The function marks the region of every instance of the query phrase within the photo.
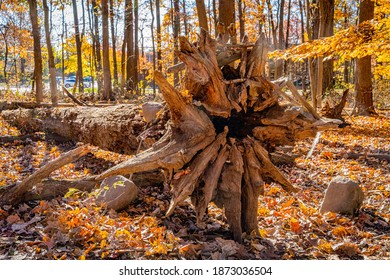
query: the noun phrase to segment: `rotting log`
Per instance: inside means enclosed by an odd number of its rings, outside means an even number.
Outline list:
[[[137,150],[140,140],[138,136],[146,130],[147,124],[143,118],[141,112],[141,107],[133,105],[117,105],[105,107],[79,107],[47,109],[41,108],[31,109],[8,110],[1,112],[0,116],[5,120],[23,131],[28,133],[40,131],[67,139],[91,144],[106,150],[128,154],[134,154]],[[165,131],[165,127],[168,117],[168,111],[160,115],[160,119],[153,125],[149,127],[142,145],[143,149],[148,148],[162,136]]]
[[[339,121],[323,119],[303,100],[296,93],[293,88],[292,104],[279,104],[278,99],[281,89],[263,77],[267,45],[263,34],[255,44],[248,44],[245,39],[237,48],[224,46],[211,38],[209,34],[202,30],[196,43],[192,44],[184,37],[180,38],[180,50],[177,54],[185,66],[181,89],[187,93],[183,95],[168,83],[161,73],[156,72],[155,78],[172,115],[166,134],[148,150],[100,174],[97,178],[101,179],[113,175],[121,175],[160,168],[165,170],[167,183],[172,186],[172,197],[167,216],[172,215],[175,209],[186,197],[190,197],[195,208],[198,226],[202,226],[202,220],[206,214],[207,206],[210,201],[214,201],[223,208],[235,241],[242,241],[242,232],[252,233],[257,230],[257,202],[259,195],[264,192],[264,182],[277,182],[288,192],[299,191],[272,162],[269,155],[279,146],[293,146],[295,141],[315,136],[317,132],[337,126]],[[229,64],[221,66],[218,62],[235,52],[240,54],[240,61],[239,65]]]

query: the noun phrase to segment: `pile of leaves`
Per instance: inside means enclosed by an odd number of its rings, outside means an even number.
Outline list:
[[[178,206],[173,215],[167,218],[164,214],[169,205],[170,196],[163,185],[149,186],[142,189],[137,199],[127,208],[117,213],[95,205],[89,194],[73,190],[65,196],[48,201],[34,201],[17,205],[7,205],[0,209],[0,259],[386,259],[390,258],[390,166],[388,161],[371,158],[369,154],[388,154],[390,149],[390,116],[384,113],[375,117],[345,117],[351,126],[338,130],[324,132],[310,158],[305,158],[312,145],[312,141],[298,142],[293,152],[300,156],[293,163],[279,166],[295,186],[301,189],[297,194],[289,195],[276,184],[266,185],[264,196],[259,197],[259,231],[245,236],[242,245],[233,241],[222,210],[211,203],[203,228],[196,226],[196,217],[189,200]],[[24,140],[5,144],[0,147],[0,188],[22,179],[50,160],[73,148],[74,144]],[[365,200],[359,213],[354,217],[331,213],[321,214],[319,208],[329,183],[337,174],[358,181],[365,194]],[[74,163],[63,167],[52,175],[58,178],[76,178],[91,174],[97,174],[129,157],[98,149]],[[19,135],[19,131],[0,119],[0,135]],[[351,153],[362,155],[356,159],[348,158]]]

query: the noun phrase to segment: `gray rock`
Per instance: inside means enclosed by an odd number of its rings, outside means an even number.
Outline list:
[[[150,122],[154,120],[156,118],[157,114],[163,107],[164,106],[160,103],[156,102],[147,102],[142,105],[142,114],[146,122]]]
[[[354,215],[360,207],[362,203],[364,198],[364,194],[357,183],[347,178],[340,176],[338,176],[331,181],[327,190],[326,191],[324,199],[320,209],[320,213],[328,212],[332,212],[346,214]]]
[[[116,175],[107,178],[103,180],[99,188],[95,191],[96,197],[96,203],[105,205],[108,208],[116,210],[116,211],[124,208],[130,204],[134,200],[138,194],[139,190],[137,186],[130,180],[120,175]]]

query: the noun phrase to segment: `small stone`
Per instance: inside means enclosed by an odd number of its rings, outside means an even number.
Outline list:
[[[157,114],[163,107],[164,106],[160,103],[156,102],[147,102],[142,105],[142,114],[146,122],[148,122],[148,123],[152,121],[156,118]]]
[[[360,188],[358,183],[351,180],[342,176],[338,176],[331,181],[326,191],[324,199],[320,209],[321,213],[329,212],[333,212],[337,213],[354,215],[359,209],[363,201],[364,197],[364,193]]]
[[[95,191],[96,197],[96,203],[105,205],[108,208],[116,211],[124,208],[130,204],[137,196],[139,191],[138,187],[130,180],[120,175],[116,175],[107,178],[103,180],[99,188]]]

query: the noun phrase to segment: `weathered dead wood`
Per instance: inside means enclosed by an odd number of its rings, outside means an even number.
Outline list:
[[[68,108],[44,109],[43,108],[31,109],[9,110],[1,112],[1,117],[8,122],[26,133],[37,132],[46,132],[51,135],[58,135],[64,139],[87,143],[97,146],[103,149],[126,154],[134,154],[140,144],[137,138],[145,129],[147,125],[141,114],[141,107],[134,105],[126,105],[121,105],[100,107],[82,107],[80,106]],[[165,133],[165,125],[168,118],[168,112],[164,113],[151,130],[142,144],[143,149],[149,148],[155,142]]]
[[[263,177],[267,177],[270,178],[281,185],[284,190],[288,192],[296,192],[299,190],[293,186],[280,171],[271,161],[268,155],[268,152],[263,148],[259,142],[249,137],[248,138],[251,143],[253,147],[257,157],[261,163],[263,167],[262,170],[261,168]]]
[[[268,47],[266,39],[264,33],[261,33],[248,57],[247,68],[247,78],[255,77],[259,77],[263,76],[265,68],[265,65],[268,59],[267,52],[268,54]]]
[[[228,162],[226,162],[222,172],[222,179],[220,184],[218,188],[218,194],[224,206],[225,212],[226,217],[230,228],[233,233],[234,240],[238,242],[242,242],[241,209],[242,208],[241,201],[241,186],[242,178],[244,171],[244,164],[242,155],[237,146],[234,139],[230,139],[231,145],[230,153]]]
[[[23,200],[23,195],[33,187],[45,178],[46,178],[54,171],[60,168],[65,165],[75,161],[86,154],[91,151],[91,147],[87,145],[84,145],[68,152],[62,155],[58,158],[51,161],[26,178],[21,182],[13,187],[8,189],[1,195],[0,200],[0,205],[9,204],[16,204]]]
[[[301,96],[296,88],[290,80],[289,79],[286,83],[286,85],[290,90],[294,97],[311,113],[313,117],[319,120],[321,119],[321,117],[311,105]]]
[[[113,167],[99,175],[97,179],[101,180],[109,176],[129,174],[142,171],[152,170],[158,168],[163,168],[169,170],[178,170],[191,160],[198,151],[203,149],[211,143],[215,138],[215,130],[212,123],[205,113],[199,110],[192,105],[187,103],[183,96],[168,83],[160,72],[155,72],[155,79],[170,109],[172,117],[172,122],[171,127],[163,137],[149,149],[138,155],[118,165]]]
[[[83,192],[91,192],[100,181],[96,180],[96,176],[90,176],[85,178],[79,179],[55,179],[51,178],[45,179],[41,182],[35,185],[32,189],[27,191],[22,197],[22,202],[34,200],[46,200],[54,198],[60,196],[64,196],[71,188],[79,190]],[[150,171],[148,172],[144,172],[133,174],[132,180],[138,187],[143,188],[149,186],[161,184],[164,179],[162,172],[158,171]]]
[[[225,84],[222,82],[223,78],[222,72],[218,65],[216,54],[216,41],[204,30],[202,30],[199,37],[198,46],[195,46],[188,42],[186,38],[182,37],[180,39],[180,51],[178,54],[179,58],[187,65],[186,72],[183,79],[185,87],[193,96],[193,99],[197,101],[206,108],[210,114],[223,117],[229,117],[232,107],[225,93]]]
[[[226,143],[226,136],[228,132],[227,126],[224,131],[217,136],[214,142],[207,147],[194,159],[190,165],[188,174],[182,175],[178,181],[174,185],[172,193],[172,198],[168,209],[165,216],[168,216],[172,214],[175,207],[181,202],[185,199],[191,194],[192,194],[200,178],[204,172],[210,162],[214,161],[218,154],[220,147]]]
[[[257,219],[258,213],[258,199],[260,194],[263,195],[264,193],[264,182],[261,175],[261,169],[262,167],[255,154],[254,150],[249,142],[244,140],[245,147],[244,166],[244,178],[245,184],[243,184],[242,189],[241,201],[242,207],[242,230],[249,234],[254,231],[258,234],[258,223]]]
[[[215,195],[222,169],[225,163],[229,156],[229,150],[226,144],[220,151],[217,158],[213,163],[209,165],[205,171],[203,176],[203,180],[204,184],[202,188],[198,187],[196,195],[194,197],[193,202],[197,215],[197,222],[198,226],[202,226],[202,220],[205,215],[208,205],[211,201],[214,195]]]
[[[349,89],[345,89],[347,90],[344,90],[341,100],[338,104],[331,108],[328,102],[326,103],[321,111],[322,115],[325,117],[336,119],[340,119],[344,121],[343,117],[341,115],[344,108],[346,104],[347,98],[349,91]]]
[[[35,134],[30,134],[15,136],[1,136],[0,139],[0,143],[11,143],[15,142],[24,141],[28,139],[35,141],[44,140],[45,138],[46,137],[42,134],[38,133],[33,133]]]
[[[67,87],[62,86],[63,90],[68,97],[77,105],[82,106],[91,106],[87,104],[86,103],[79,100],[72,94],[65,88]]]

